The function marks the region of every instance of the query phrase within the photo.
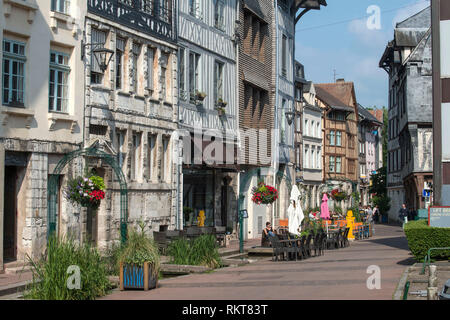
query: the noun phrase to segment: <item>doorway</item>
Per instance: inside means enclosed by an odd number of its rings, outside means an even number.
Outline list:
[[[5,166],[4,210],[4,235],[3,242],[4,262],[17,260],[17,193],[16,189],[17,173],[17,167],[13,166]]]

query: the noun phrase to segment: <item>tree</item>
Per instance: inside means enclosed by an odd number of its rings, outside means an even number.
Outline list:
[[[372,201],[374,206],[378,205],[381,214],[384,215],[389,211],[390,207],[390,203],[391,199],[387,196],[387,170],[385,166],[379,169],[378,169],[376,174],[371,176],[372,184],[369,189],[370,193],[374,194]]]

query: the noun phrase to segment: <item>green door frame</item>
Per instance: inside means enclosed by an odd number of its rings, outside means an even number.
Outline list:
[[[94,147],[74,151],[67,154],[59,161],[48,181],[48,223],[47,238],[56,232],[56,207],[58,176],[69,162],[79,157],[94,157],[103,159],[107,164],[111,166],[120,184],[120,226],[121,242],[125,243],[127,236],[128,200],[128,191],[125,177],[114,156],[98,149]]]
[[[262,168],[253,168],[249,171],[243,173],[243,177],[240,182],[239,191],[238,207],[239,229],[239,245],[240,253],[244,252],[243,244],[244,242],[243,238],[244,236],[244,231],[243,224],[244,218],[241,213],[243,209],[246,195],[243,192],[249,181],[255,173],[260,173]],[[280,184],[284,176],[288,184],[288,189],[289,189],[288,193],[290,194],[292,187],[292,182],[290,178],[285,175],[282,171],[278,171],[276,175],[276,184]]]

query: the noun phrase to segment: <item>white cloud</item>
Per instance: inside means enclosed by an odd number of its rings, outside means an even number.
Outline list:
[[[365,46],[369,47],[374,48],[384,47],[389,40],[390,35],[381,29],[382,30],[372,29],[367,28],[367,19],[360,19],[358,20],[354,20],[348,24],[348,31],[356,36],[358,41]]]

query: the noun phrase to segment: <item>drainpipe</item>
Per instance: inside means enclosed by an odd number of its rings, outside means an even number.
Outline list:
[[[276,52],[275,57],[276,61],[275,66],[276,64],[275,73],[276,77],[275,90],[275,102],[274,107],[275,111],[274,128],[275,132],[274,137],[273,160],[273,184],[276,188],[276,177],[278,165],[279,147],[278,138],[279,134],[278,129],[279,129],[278,122],[278,103],[279,95],[278,91],[279,85],[279,38],[278,15],[278,5],[277,0],[274,0],[275,25],[276,29],[275,35],[276,43]],[[275,204],[272,207],[272,223],[274,226],[275,218]]]
[[[181,184],[182,178],[181,180],[182,170],[182,159],[180,159],[180,153],[182,146],[178,136],[177,147],[177,160],[176,165],[177,169],[176,174],[176,187],[177,191],[176,202],[176,227],[178,230],[182,230],[184,226],[183,225],[183,214],[182,205],[180,205],[182,201],[183,197],[181,193]],[[179,87],[180,80],[178,76],[177,77],[177,115],[176,117],[177,129],[179,129],[180,115],[180,85]],[[177,28],[179,16],[179,6],[176,6],[175,15],[175,32],[178,33],[178,28]],[[177,70],[179,67],[179,46],[177,49]],[[176,39],[179,36],[176,34]]]

